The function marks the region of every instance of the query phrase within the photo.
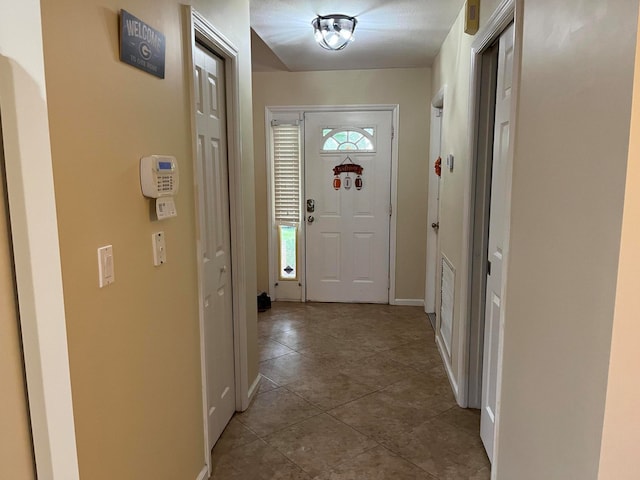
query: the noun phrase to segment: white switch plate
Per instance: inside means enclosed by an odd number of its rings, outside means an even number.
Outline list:
[[[163,265],[166,261],[166,252],[165,235],[163,231],[152,234],[153,257],[154,266],[158,266]]]
[[[112,245],[99,247],[97,251],[98,255],[99,287],[102,288],[115,282],[114,263],[113,250]]]

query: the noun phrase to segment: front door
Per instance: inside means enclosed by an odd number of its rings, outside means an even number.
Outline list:
[[[391,169],[392,115],[391,111],[317,112],[305,114],[305,193],[306,201],[304,205],[306,249],[306,297],[308,301],[389,303],[389,245],[391,202]]]
[[[482,389],[481,418],[481,437],[489,458],[493,459],[495,424],[497,401],[497,384],[499,368],[499,345],[501,326],[502,274],[504,258],[503,254],[508,222],[506,215],[508,178],[507,173],[507,162],[510,149],[510,122],[513,62],[514,50],[514,28],[512,24],[502,34],[499,40],[498,63],[492,171],[488,251],[489,267],[487,276]]]
[[[197,141],[196,178],[199,208],[199,247],[201,279],[201,308],[203,312],[206,388],[208,427],[208,447],[212,448],[235,411],[234,364],[234,343],[232,303],[228,169],[226,134],[226,107],[224,61],[203,48],[196,46],[194,80]]]

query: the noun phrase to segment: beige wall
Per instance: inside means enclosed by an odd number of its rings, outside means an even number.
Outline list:
[[[544,480],[593,479],[597,477],[607,382],[629,138],[629,125],[638,11],[638,1],[602,2],[540,0],[524,3],[524,25],[521,78],[515,139],[510,250],[505,302],[504,363],[496,470],[498,479]]]
[[[46,0],[42,2],[44,44],[51,138],[58,216],[75,421],[81,479],[196,478],[204,464],[195,235],[195,223],[189,99],[190,73],[186,68],[185,45],[190,38],[178,0],[116,2],[112,1]],[[194,0],[194,6],[240,49],[240,112],[242,127],[242,191],[244,196],[243,229],[248,241],[244,255],[248,266],[242,274],[249,290],[246,319],[249,333],[249,384],[257,375],[255,292],[254,218],[249,25],[248,1],[224,0],[209,2]],[[122,7],[166,34],[166,77],[163,81],[118,61],[118,11]],[[176,155],[182,180],[177,200],[178,218],[156,223],[150,219],[150,201],[141,196],[139,184],[139,157],[153,152]],[[116,282],[103,290],[97,287],[96,247],[113,244]],[[166,235],[168,262],[158,269],[152,266],[151,233],[162,229]]]
[[[0,299],[0,369],[0,433],[0,478],[28,480],[35,479],[31,434],[30,430],[21,345],[15,298],[12,258],[4,183],[4,164],[2,142],[0,137]]]
[[[455,280],[454,303],[454,314],[452,336],[452,372],[456,375],[460,368],[460,362],[464,361],[458,353],[462,347],[459,336],[460,325],[465,313],[461,297],[462,282],[466,280],[461,272],[463,258],[467,253],[464,249],[462,237],[463,233],[464,193],[467,186],[470,166],[469,153],[469,90],[470,68],[470,50],[474,37],[464,34],[464,23],[465,13],[463,7],[444,42],[434,62],[433,69],[433,95],[445,87],[442,133],[442,158],[449,154],[454,154],[454,171],[443,167],[440,185],[439,254],[446,256],[458,273]],[[481,12],[485,14],[489,11],[483,2]],[[440,295],[436,295],[438,303]]]
[[[621,244],[611,351],[599,473],[599,480],[632,480],[640,478],[640,465],[638,461],[638,435],[640,431],[640,416],[637,411],[640,400],[640,377],[637,371],[640,361],[640,325],[637,314],[640,310],[639,282],[640,276],[640,253],[637,246],[640,242],[640,50],[640,42],[637,41],[632,113]]]
[[[489,19],[494,13],[499,5],[501,4],[503,0],[483,0],[480,3],[480,25],[482,26],[486,25],[486,24]]]
[[[268,225],[264,106],[386,104],[399,104],[398,191],[396,275],[396,299],[424,299],[426,239],[427,170],[431,163],[428,157],[429,147],[429,104],[431,96],[430,69],[390,69],[329,72],[254,72],[253,79],[256,191],[256,206],[258,241],[258,287],[262,290],[268,290]]]

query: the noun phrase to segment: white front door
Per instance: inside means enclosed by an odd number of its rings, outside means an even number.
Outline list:
[[[306,295],[307,301],[389,303],[389,243],[391,204],[391,169],[392,115],[391,111],[361,111],[357,112],[317,112],[305,114],[305,181]],[[357,166],[362,167],[360,175]]]
[[[508,221],[506,217],[508,179],[507,174],[507,164],[510,147],[510,121],[514,47],[514,28],[512,24],[502,34],[499,40],[498,64],[492,170],[489,232],[488,257],[490,266],[487,277],[482,388],[481,419],[481,437],[489,458],[493,459],[496,411],[497,407],[497,384],[500,362],[499,347],[501,326],[502,272],[505,259],[503,255]]]
[[[197,143],[196,178],[199,207],[199,247],[201,279],[201,307],[204,319],[204,341],[208,434],[208,447],[212,448],[235,411],[234,364],[234,347],[232,305],[229,204],[227,147],[226,143],[225,78],[223,60],[196,45],[194,78],[195,88]]]

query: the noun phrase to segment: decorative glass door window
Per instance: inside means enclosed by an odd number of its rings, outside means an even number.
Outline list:
[[[298,229],[296,226],[288,225],[278,225],[279,255],[279,274],[280,280],[297,280],[298,276],[297,259],[297,233]]]
[[[371,127],[364,128],[350,127],[349,129],[339,128],[323,128],[322,133],[322,152],[352,151],[358,151],[375,152],[375,143],[374,139],[375,133],[375,129]]]

